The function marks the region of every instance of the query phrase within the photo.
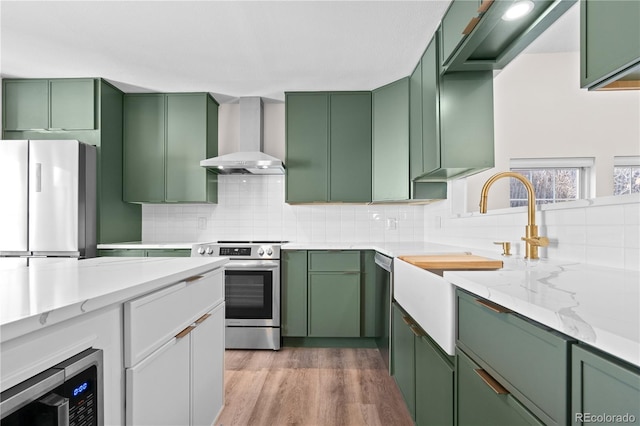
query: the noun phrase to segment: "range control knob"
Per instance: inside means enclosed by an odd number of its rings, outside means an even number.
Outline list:
[[[213,248],[210,246],[208,246],[206,250],[206,254],[208,255],[212,255],[213,253]]]
[[[258,249],[258,254],[259,256],[263,256],[265,252],[263,248],[262,247]]]
[[[267,255],[269,256],[273,255],[273,251],[271,247],[269,247],[267,251]]]
[[[204,255],[205,251],[205,248],[201,246],[202,247],[199,247],[197,251],[199,253],[197,254]]]

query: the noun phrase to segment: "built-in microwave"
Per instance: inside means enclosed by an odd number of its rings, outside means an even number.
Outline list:
[[[103,374],[103,352],[98,349],[88,349],[41,373],[15,386],[0,393],[0,426],[6,426],[104,426],[102,378]]]

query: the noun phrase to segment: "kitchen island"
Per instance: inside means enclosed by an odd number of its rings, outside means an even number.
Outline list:
[[[0,390],[3,391],[90,347],[102,349],[104,353],[104,424],[125,424],[125,400],[133,396],[135,389],[129,389],[130,382],[125,384],[125,375],[134,377],[139,365],[161,352],[162,348],[177,340],[173,335],[206,315],[216,317],[216,326],[211,326],[221,339],[213,345],[219,348],[221,360],[224,349],[224,299],[223,268],[228,258],[122,258],[110,257],[0,270]],[[136,308],[143,304],[151,308],[158,304],[155,321],[144,321],[146,312]],[[154,336],[143,349],[136,346],[139,334]],[[212,364],[222,390],[223,365]],[[163,308],[158,301],[172,302],[170,312]],[[138,401],[135,406],[143,406],[144,401]]]

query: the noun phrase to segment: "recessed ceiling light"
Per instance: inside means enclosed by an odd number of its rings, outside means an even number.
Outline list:
[[[533,1],[529,0],[522,0],[515,3],[506,11],[502,17],[503,20],[510,21],[518,19],[528,14],[533,10],[534,6]]]

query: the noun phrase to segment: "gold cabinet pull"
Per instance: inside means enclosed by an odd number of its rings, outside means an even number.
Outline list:
[[[493,0],[483,0],[478,10],[478,13],[485,13],[493,3],[495,1]]]
[[[506,389],[492,377],[483,369],[474,369],[475,373],[497,394],[504,395],[511,393]]]
[[[180,339],[186,336],[197,327],[194,326],[189,326],[174,336],[178,339]]]
[[[196,320],[195,321],[196,324],[200,324],[209,318],[212,315],[207,313],[207,314],[202,315],[201,317]]]
[[[424,334],[419,327],[415,324],[413,324],[409,326],[411,330],[416,337],[421,337],[425,336],[425,332]]]
[[[491,302],[483,300],[477,299],[475,299],[475,302],[480,305],[494,312],[499,313],[509,313],[512,311],[511,310]]]
[[[463,35],[467,35],[472,32],[475,27],[479,22],[480,21],[480,17],[473,17],[475,18],[471,18],[471,19],[465,28],[462,32]]]
[[[188,283],[190,283],[198,280],[204,278],[204,276],[202,275],[196,275],[185,279],[184,281]]]

